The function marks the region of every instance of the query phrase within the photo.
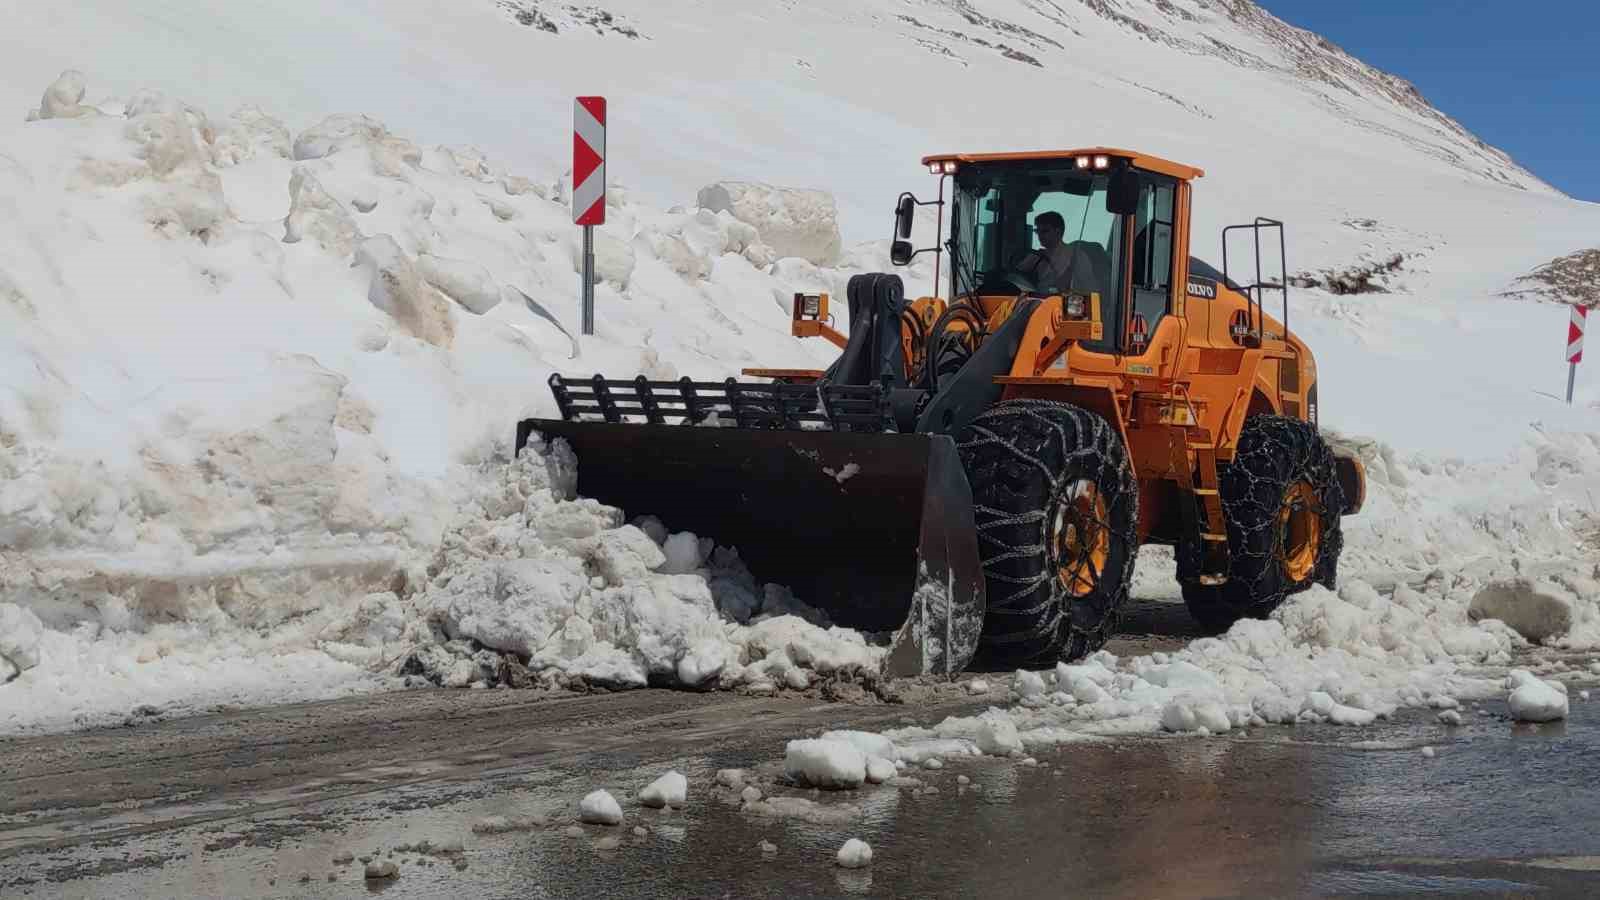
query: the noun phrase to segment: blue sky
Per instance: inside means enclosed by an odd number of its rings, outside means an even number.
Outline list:
[[[1487,0],[1258,0],[1259,4],[1283,20],[1321,34],[1361,60],[1407,79],[1434,105],[1486,141],[1502,149],[1536,175],[1573,197],[1600,202],[1600,0],[1539,0],[1510,3]]]

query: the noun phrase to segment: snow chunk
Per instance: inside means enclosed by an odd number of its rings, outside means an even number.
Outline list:
[[[755,228],[763,243],[771,247],[778,257],[800,257],[818,265],[831,266],[840,260],[841,240],[834,197],[825,191],[776,187],[759,183],[718,182],[701,189],[698,195],[698,207],[715,212],[728,212],[736,219]]]
[[[875,784],[881,784],[895,777],[897,770],[893,762],[878,756],[868,756],[866,762],[866,781]]]
[[[674,770],[665,774],[640,791],[639,800],[642,805],[653,808],[660,808],[668,806],[675,808],[681,808],[686,805],[687,778]]]
[[[579,804],[580,821],[587,824],[618,825],[623,821],[623,815],[619,804],[611,794],[603,789],[597,789],[584,797]]]
[[[983,679],[974,679],[967,683],[967,690],[969,694],[976,695],[987,693],[990,689],[989,683]]]
[[[1531,642],[1538,643],[1567,633],[1573,623],[1576,598],[1561,586],[1549,581],[1526,578],[1516,578],[1492,582],[1475,594],[1468,608],[1468,616],[1473,621],[1496,619],[1505,623]]]
[[[231,167],[263,155],[287,160],[291,155],[291,135],[285,124],[253,105],[247,105],[235,111],[211,144],[212,163],[220,167]]]
[[[382,139],[389,133],[382,124],[364,115],[337,114],[330,116],[303,132],[295,139],[292,150],[293,159],[302,161],[327,157],[343,149],[364,146]]]
[[[1045,693],[1045,683],[1043,677],[1037,673],[1018,669],[1013,678],[1011,689],[1022,701],[1035,700],[1042,698]]]
[[[426,282],[465,309],[476,315],[484,315],[500,303],[501,295],[500,287],[485,267],[468,261],[441,258],[423,252],[416,260],[417,271]]]
[[[1378,718],[1375,712],[1356,708],[1339,703],[1328,693],[1321,691],[1313,691],[1307,695],[1302,708],[1303,712],[1309,712],[1335,724],[1361,726],[1370,724]]]
[[[865,842],[855,838],[848,839],[837,853],[837,861],[840,866],[851,869],[864,867],[871,864],[872,858],[872,848]]]
[[[293,171],[289,185],[290,209],[284,220],[284,243],[297,243],[308,238],[339,257],[347,256],[362,238],[362,234],[348,210],[326,190],[314,174],[307,167],[297,166]]]
[[[664,560],[658,570],[664,574],[690,574],[700,569],[704,560],[705,550],[700,539],[692,532],[680,532],[668,536],[662,545]]]
[[[1566,686],[1560,682],[1540,680],[1525,669],[1512,670],[1505,680],[1505,687],[1510,691],[1507,701],[1513,715],[1518,721],[1547,722],[1566,718],[1569,712],[1569,704]]]
[[[457,638],[470,638],[492,648],[513,651],[528,658],[542,653],[547,637],[564,623],[588,585],[582,573],[555,561],[535,559],[487,561],[454,574],[433,604],[448,635]]]
[[[790,740],[786,745],[785,770],[789,776],[815,787],[833,789],[856,788],[866,780],[866,758],[860,749],[845,741],[815,739]]]
[[[1002,712],[993,711],[983,715],[977,736],[977,746],[986,755],[1007,756],[1013,752],[1022,750],[1023,745],[1014,722]]]
[[[1169,731],[1178,732],[1192,732],[1204,729],[1208,734],[1219,734],[1228,732],[1232,726],[1226,711],[1221,704],[1210,702],[1193,703],[1182,700],[1173,700],[1163,710],[1161,716],[1162,727]]]
[[[835,479],[837,483],[843,484],[852,478],[860,472],[860,466],[856,463],[851,463],[847,464],[837,471],[830,467],[823,467],[823,473]]]
[[[369,301],[392,318],[413,337],[442,348],[449,348],[454,341],[455,327],[449,308],[442,296],[427,285],[393,238],[387,235],[378,235],[362,242],[356,252],[355,265],[367,269],[371,279],[368,294]]]
[[[77,70],[66,70],[44,91],[38,114],[40,119],[69,118],[98,115],[98,111],[91,107],[80,105],[86,90],[85,76]]]
[[[898,758],[898,752],[894,742],[880,734],[856,730],[833,730],[820,735],[821,740],[841,741],[852,745],[865,754],[879,757],[891,763]]]
[[[40,643],[44,633],[44,624],[32,610],[13,603],[0,603],[0,660],[10,665],[13,670],[9,673],[0,670],[0,684],[21,672],[37,667],[40,662]]]

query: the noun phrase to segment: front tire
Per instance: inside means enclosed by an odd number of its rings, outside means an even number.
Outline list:
[[[1196,576],[1183,580],[1184,600],[1194,618],[1208,631],[1223,632],[1241,618],[1266,618],[1288,597],[1319,583],[1331,589],[1335,586],[1338,558],[1342,548],[1341,516],[1345,502],[1331,450],[1312,424],[1276,415],[1258,415],[1245,421],[1234,460],[1218,473],[1226,523],[1229,553],[1228,580],[1220,585],[1201,584]]]
[[[1102,417],[1068,404],[1041,400],[1012,400],[992,406],[961,431],[957,444],[972,490],[988,603],[979,652],[979,661],[990,666],[1040,666],[1077,659],[1100,648],[1113,631],[1129,591],[1137,550],[1137,485],[1121,438]]]

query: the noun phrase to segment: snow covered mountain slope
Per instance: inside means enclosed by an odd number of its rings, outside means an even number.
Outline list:
[[[1198,0],[871,0],[848,4],[484,0],[245,4],[68,0],[16,9],[0,50],[0,416],[0,683],[0,732],[117,722],[137,708],[182,709],[374,689],[420,646],[451,682],[485,674],[465,638],[501,647],[565,673],[767,686],[861,659],[853,639],[788,619],[784,636],[741,631],[753,617],[805,609],[752,583],[695,539],[656,530],[660,561],[604,511],[567,503],[503,457],[515,419],[551,410],[548,373],[723,377],[748,364],[821,366],[830,348],[788,338],[786,297],[796,288],[840,290],[851,272],[887,268],[888,209],[899,189],[932,190],[916,159],[924,151],[1096,144],[1131,146],[1206,167],[1197,191],[1196,254],[1218,261],[1219,228],[1263,213],[1289,221],[1290,267],[1311,287],[1295,290],[1290,323],[1317,351],[1326,426],[1376,441],[1373,511],[1351,525],[1349,570],[1384,587],[1431,567],[1473,567],[1475,581],[1528,556],[1557,567],[1580,557],[1593,520],[1600,389],[1584,375],[1574,409],[1540,395],[1560,387],[1565,310],[1496,296],[1537,265],[1597,243],[1600,207],[1564,198],[1387,77],[1246,4]],[[562,201],[572,94],[611,97],[610,172],[621,181],[600,240],[599,334],[576,345],[575,231]],[[835,195],[845,241],[836,267],[783,258],[749,225],[692,207],[699,188],[723,178],[820,188]],[[467,584],[493,585],[487,607],[461,594]],[[928,289],[931,264],[906,272],[912,290]],[[610,572],[587,587],[559,573]],[[1335,293],[1365,279],[1386,293]]]

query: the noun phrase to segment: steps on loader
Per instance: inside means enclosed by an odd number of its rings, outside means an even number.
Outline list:
[[[1192,534],[1197,532],[1201,543],[1201,555],[1199,579],[1202,584],[1213,585],[1225,583],[1227,579],[1228,563],[1227,535],[1217,470],[1217,449],[1212,436],[1207,429],[1196,427],[1185,429],[1186,458],[1177,461],[1179,487],[1195,499],[1184,504],[1185,526]],[[1193,457],[1192,471],[1189,459]]]

